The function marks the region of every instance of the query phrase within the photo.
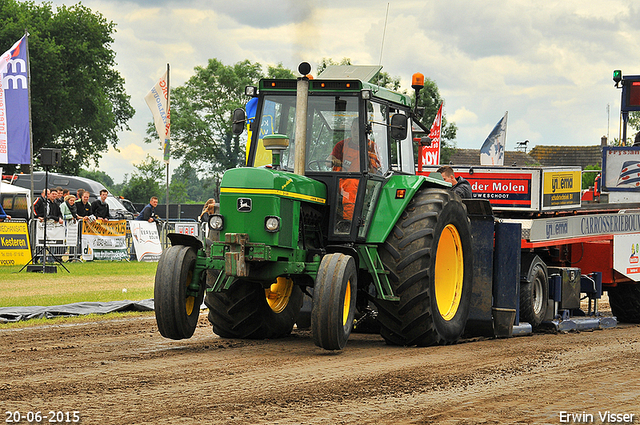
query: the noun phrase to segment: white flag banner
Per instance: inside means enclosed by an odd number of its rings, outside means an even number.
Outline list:
[[[506,140],[506,135],[508,112],[508,110],[496,125],[485,141],[480,151],[480,161],[481,165],[504,165],[504,156]]]
[[[170,147],[170,108],[168,102],[169,91],[168,86],[168,72],[167,70],[144,98],[153,115],[156,128],[160,141],[163,146],[164,156],[164,162],[169,163]]]

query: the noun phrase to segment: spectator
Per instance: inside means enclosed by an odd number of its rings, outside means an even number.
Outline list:
[[[63,202],[60,207],[62,216],[64,220],[69,220],[74,219],[74,223],[78,218],[77,207],[75,204],[75,196],[67,194],[65,197]]]
[[[109,211],[109,206],[106,201],[108,195],[108,191],[105,189],[100,190],[100,198],[93,202],[91,205],[92,212],[95,217],[105,220],[108,220],[110,216]]]
[[[58,205],[59,207],[61,203],[64,202],[63,196],[64,191],[63,191],[62,187],[59,186],[55,188],[56,193],[56,197],[54,200]],[[68,189],[67,192],[68,194]]]
[[[47,218],[52,220],[57,221],[61,224],[63,224],[62,214],[59,206],[57,202],[58,196],[57,197],[58,191],[55,189],[51,189],[49,192],[47,207],[48,206]]]
[[[636,146],[634,147],[640,146],[640,130],[636,135],[634,141],[634,142],[632,146]]]
[[[76,201],[80,201],[82,200],[82,196],[85,191],[83,188],[79,188],[77,191],[76,196]]]
[[[442,166],[436,171],[441,174],[444,180],[452,184],[452,190],[462,198],[472,198],[472,189],[470,184],[467,180],[462,177],[455,177],[455,174],[453,168],[449,166]]]
[[[155,196],[151,196],[149,204],[147,204],[136,218],[136,220],[145,221],[151,223],[155,221],[159,218],[155,212],[155,208],[157,207],[158,203],[158,198]]]
[[[77,214],[79,217],[86,218],[92,215],[93,211],[92,210],[91,204],[89,201],[89,196],[90,196],[88,191],[83,191],[82,197],[80,203],[76,204],[77,210]]]
[[[209,217],[214,213],[215,209],[215,198],[211,198],[206,201],[204,205],[201,213],[199,217],[198,216],[198,221],[202,223],[208,223]]]
[[[35,218],[38,218],[39,221],[44,221],[45,215],[48,210],[47,205],[47,198],[50,192],[44,188],[41,194],[36,200],[33,205],[33,213]]]
[[[8,215],[4,210],[1,204],[0,205],[0,222],[6,220],[4,219],[11,220],[11,216]]]

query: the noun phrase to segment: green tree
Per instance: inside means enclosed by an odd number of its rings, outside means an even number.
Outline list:
[[[184,181],[176,180],[172,180],[170,184],[169,191],[170,202],[176,204],[181,204],[188,203],[189,199],[187,189],[187,183]]]
[[[636,133],[640,128],[640,112],[630,112],[629,115],[628,126],[632,128],[627,130],[635,129]],[[635,136],[633,134],[632,138]]]
[[[88,170],[82,169],[78,171],[78,176],[86,178],[97,181],[101,183],[111,192],[114,190],[114,181],[109,175],[102,171],[96,170]]]
[[[195,67],[195,74],[183,85],[172,90],[171,118],[172,156],[190,163],[205,172],[220,173],[227,169],[244,164],[244,147],[240,142],[239,136],[233,135],[231,115],[234,109],[243,107],[245,102],[244,89],[246,85],[255,85],[262,76],[261,65],[246,60],[227,67],[216,59],[209,59],[207,67]],[[147,142],[155,141],[157,136],[152,123],[149,123]],[[280,72],[276,67],[273,72]]]
[[[124,89],[124,80],[115,68],[115,53],[111,48],[116,25],[80,3],[72,6],[60,6],[53,11],[51,3],[36,4],[32,1],[3,0],[0,4],[0,48],[4,51],[24,35],[25,28],[29,33],[29,54],[31,77],[31,92],[33,147],[35,155],[43,147],[61,148],[63,153],[62,166],[51,169],[73,175],[92,161],[96,163],[109,146],[115,147],[118,141],[117,130],[129,129],[127,123],[135,112]]]
[[[156,196],[162,201],[165,196],[165,187],[162,183],[165,171],[164,165],[159,160],[154,158],[147,154],[145,160],[138,164],[134,164],[136,169],[131,176],[125,175],[123,183],[122,196],[130,200],[135,203],[147,203],[151,196]]]
[[[583,172],[582,175],[582,189],[587,189],[590,187],[594,186],[594,182],[596,177],[599,173],[591,172]],[[601,166],[599,165],[588,165],[590,166],[586,166],[584,170],[601,170]]]
[[[198,202],[204,202],[204,200],[212,195],[212,188],[199,178],[195,169],[187,162],[182,162],[174,171],[171,177],[170,190],[170,198],[171,202],[179,203]]]
[[[288,79],[295,78],[294,73],[288,69],[283,67],[282,63],[279,63],[275,66],[268,66],[267,75],[268,78],[283,79]]]
[[[322,58],[318,66],[316,71],[316,75],[320,75],[328,66],[341,65],[352,65],[350,58],[345,57],[340,60],[341,61],[336,61],[330,58]]]

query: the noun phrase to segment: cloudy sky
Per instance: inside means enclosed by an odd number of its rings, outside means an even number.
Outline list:
[[[159,146],[142,143],[146,126],[153,117],[142,99],[170,63],[172,87],[181,85],[193,75],[193,67],[206,65],[208,58],[216,58],[228,65],[247,59],[267,65],[280,63],[294,71],[302,60],[309,61],[314,68],[324,57],[335,59],[350,58],[354,64],[382,64],[386,72],[401,78],[404,87],[409,88],[412,74],[419,71],[436,82],[445,101],[444,110],[448,120],[458,125],[457,147],[478,149],[498,120],[508,111],[507,150],[514,150],[517,141],[530,140],[529,147],[540,145],[599,145],[601,136],[618,137],[620,90],[613,88],[612,71],[621,68],[624,74],[640,74],[640,3],[628,0],[585,1],[519,0],[500,1],[450,0],[446,2],[431,0],[329,0],[319,1],[297,0],[214,0],[184,1],[162,0],[86,0],[82,3],[118,25],[113,48],[117,54],[117,68],[123,76],[136,114],[130,124],[131,131],[120,134],[119,152],[109,151],[98,166],[118,182],[150,153],[161,160]],[[52,3],[71,5],[78,1],[57,1]]]

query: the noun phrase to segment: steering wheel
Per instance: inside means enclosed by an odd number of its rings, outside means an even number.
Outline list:
[[[318,169],[314,171],[327,171],[331,170],[333,166],[333,162],[330,160],[312,160],[307,163],[307,168],[312,169],[312,166],[314,166]],[[323,164],[327,166],[327,170],[320,169],[322,164]]]

